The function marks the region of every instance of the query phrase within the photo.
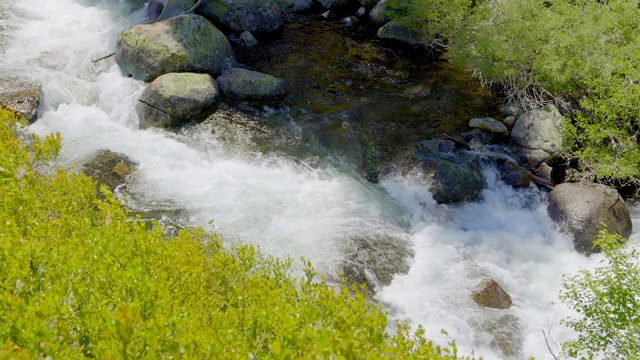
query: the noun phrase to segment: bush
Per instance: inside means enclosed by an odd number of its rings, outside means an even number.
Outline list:
[[[106,201],[97,200],[93,182],[84,176],[51,169],[49,164],[60,150],[58,135],[19,141],[20,126],[12,113],[0,109],[0,257],[0,358],[154,358],[276,358],[281,359],[304,358],[400,358],[457,359],[455,346],[442,350],[423,338],[423,331],[412,332],[403,324],[395,335],[386,333],[387,318],[380,308],[367,303],[363,295],[354,289],[311,281],[315,273],[308,263],[305,272],[308,278],[296,280],[290,276],[290,262],[263,256],[252,246],[224,245],[219,237],[199,229],[183,229],[175,239],[167,237],[158,224],[150,232],[144,223],[133,220],[104,187]]]
[[[563,322],[578,333],[578,339],[563,344],[563,348],[569,356],[584,359],[640,359],[640,258],[637,251],[624,249],[620,245],[623,240],[621,236],[602,231],[594,245],[600,246],[606,257],[604,265],[591,271],[582,270],[579,274],[565,277],[560,299],[582,316],[578,319],[568,319]]]

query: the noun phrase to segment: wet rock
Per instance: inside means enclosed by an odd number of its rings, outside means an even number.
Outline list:
[[[423,171],[427,174],[431,174],[432,183],[430,190],[435,201],[440,204],[445,203],[471,202],[479,200],[482,192],[485,186],[485,179],[479,167],[469,161],[459,160],[454,161],[440,157],[433,157],[423,163]]]
[[[483,307],[498,309],[509,309],[512,305],[512,301],[510,295],[504,291],[496,281],[492,279],[484,279],[473,292],[472,295],[473,300],[479,305]]]
[[[632,227],[629,209],[623,199],[615,189],[601,184],[589,183],[564,183],[555,187],[550,193],[547,211],[552,220],[558,224],[562,230],[574,235],[574,245],[577,251],[586,255],[600,251],[600,248],[593,248],[593,243],[603,223],[607,225],[610,232],[619,234],[627,239],[631,235]]]
[[[313,0],[275,0],[276,4],[286,11],[296,12],[305,10],[310,9],[313,3]]]
[[[347,5],[349,2],[349,0],[316,0],[322,7],[326,9],[338,7]]]
[[[227,69],[236,66],[237,62],[230,44],[224,34],[203,17],[190,14],[178,16],[152,24],[138,25],[126,30],[118,37],[115,58],[123,73],[139,80],[150,81],[163,74],[174,72],[203,72],[213,74],[218,74]]]
[[[361,7],[356,11],[355,16],[360,17],[364,16],[366,12],[366,10],[364,6],[362,7]]]
[[[474,118],[469,121],[469,127],[476,128],[488,131],[492,133],[504,135],[509,135],[509,131],[506,126],[506,125],[499,121],[489,117],[485,118]]]
[[[283,80],[270,75],[239,68],[233,68],[223,73],[217,80],[223,94],[233,100],[244,101],[271,101],[283,99],[286,95],[286,91]]]
[[[522,351],[524,340],[522,333],[523,328],[519,319],[515,315],[509,314],[503,314],[497,317],[485,320],[482,325],[483,330],[490,334],[491,338],[489,342],[490,346],[495,350],[502,353],[505,359],[523,359]]]
[[[527,169],[522,167],[518,167],[514,169],[505,173],[501,178],[506,184],[511,186],[515,188],[522,187],[529,187],[531,179],[531,172]]]
[[[462,139],[468,143],[473,143],[471,142],[478,141],[484,145],[488,145],[492,143],[494,137],[493,133],[477,128],[475,128],[470,131],[461,134]]]
[[[4,92],[0,92],[0,107],[16,112],[20,117],[25,118],[30,125],[37,120],[38,114],[38,110],[42,96],[42,90],[39,84],[22,84],[18,87],[14,88],[15,90]]]
[[[151,0],[147,6],[146,12],[145,14],[148,22],[151,23],[156,22],[160,16],[164,8],[163,4],[157,0]]]
[[[248,47],[252,47],[258,45],[258,42],[251,32],[247,31],[244,31],[240,36],[240,41],[242,45]]]
[[[511,138],[513,142],[518,148],[518,152],[520,156],[527,160],[529,166],[533,167],[542,162],[547,161],[558,155],[563,145],[562,125],[564,121],[562,116],[554,105],[549,105],[541,109],[529,111],[520,116],[513,127],[511,134]]]
[[[516,117],[512,115],[509,116],[508,116],[503,120],[503,124],[509,129],[512,129],[515,124],[516,121]]]
[[[209,0],[202,4],[195,12],[205,17],[218,26],[225,29],[235,32],[249,31],[255,34],[269,33],[279,29],[283,23],[281,7],[276,4],[273,0]]]
[[[373,235],[352,238],[347,241],[344,251],[345,255],[345,260],[342,266],[342,270],[346,279],[356,284],[366,284],[369,291],[374,291],[383,286],[390,284],[395,274],[404,273],[408,272],[409,268],[407,261],[413,254],[407,239],[390,235],[378,234],[371,234]]]
[[[553,168],[546,163],[541,163],[537,168],[533,170],[533,174],[543,180],[549,183],[554,183],[553,178]]]
[[[344,18],[342,21],[345,26],[352,27],[357,25],[359,21],[359,19],[355,16],[351,16]]]
[[[503,106],[500,109],[501,113],[506,116],[513,116],[517,119],[523,112],[519,107],[513,104],[508,104]]]
[[[156,78],[144,91],[136,108],[140,121],[140,128],[157,127],[171,127],[210,111],[217,105],[221,97],[219,88],[215,80],[209,74],[185,73],[169,73]]]
[[[162,11],[157,20],[160,21],[168,19],[172,17],[180,15],[188,11],[194,4],[194,0],[166,0]]]
[[[113,193],[117,187],[126,183],[131,175],[137,170],[137,164],[124,154],[113,152],[109,150],[99,150],[80,161],[78,170],[84,174],[92,178],[96,183],[96,193],[99,199],[104,197],[99,190],[102,185],[106,185]]]
[[[396,21],[390,21],[378,29],[377,36],[381,39],[415,47],[429,48],[436,47],[432,44],[433,38],[431,35],[418,32],[402,24],[397,23]]]

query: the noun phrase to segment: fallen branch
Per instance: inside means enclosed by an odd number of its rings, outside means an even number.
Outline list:
[[[471,146],[467,143],[461,140],[455,138],[445,133],[441,134],[448,139],[452,141],[469,149],[471,149]]]
[[[111,57],[115,55],[115,52],[114,52],[110,54],[95,60],[92,60],[93,63],[95,63],[106,59]]]
[[[182,14],[194,13],[193,12],[206,0],[198,0],[194,6]]]
[[[141,99],[138,100],[138,101],[148,106],[165,114],[175,119],[177,119],[177,117],[172,114],[161,109]]]
[[[529,176],[531,181],[550,190],[551,190],[554,188],[553,184],[552,184],[546,180],[543,179],[535,175],[531,174]]]

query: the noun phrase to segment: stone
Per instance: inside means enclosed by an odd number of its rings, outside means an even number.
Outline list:
[[[503,124],[509,129],[512,129],[516,121],[517,120],[515,116],[511,115],[509,116],[508,116],[503,120]]]
[[[378,29],[377,37],[381,39],[415,47],[433,47],[433,37],[428,34],[424,34],[409,28],[405,25],[400,24],[395,21],[390,21]]]
[[[531,180],[531,172],[527,169],[522,167],[518,167],[514,169],[505,173],[501,178],[506,184],[511,186],[515,188],[524,187],[529,187]]]
[[[216,75],[229,68],[237,66],[235,55],[226,37],[213,25],[203,17],[191,14],[177,16],[151,24],[138,25],[126,30],[118,37],[115,57],[118,64],[124,74],[139,80],[150,81],[161,75],[173,72],[201,72]]]
[[[136,108],[140,121],[140,128],[157,127],[163,128],[178,125],[199,115],[204,114],[215,108],[221,97],[219,88],[214,78],[207,74],[187,73],[169,73],[156,78],[144,91]]]
[[[271,101],[283,99],[286,95],[285,85],[283,80],[270,75],[239,68],[232,68],[221,75],[217,80],[223,94],[230,99],[240,101]]]
[[[511,140],[517,146],[518,154],[527,161],[529,167],[534,167],[538,164],[552,159],[559,154],[563,146],[563,141],[562,128],[564,120],[562,116],[554,105],[548,105],[543,108],[529,111],[520,116],[516,122],[511,132]]]
[[[270,33],[279,29],[283,25],[282,10],[273,0],[208,0],[199,7],[195,12],[203,16],[221,28],[236,32],[250,31],[254,34]]]
[[[326,9],[338,7],[347,5],[349,2],[349,0],[316,0],[322,7]]]
[[[164,8],[164,6],[160,1],[156,0],[150,0],[147,6],[145,15],[149,23],[152,23],[157,21],[161,14]]]
[[[38,119],[38,111],[42,96],[42,88],[37,84],[20,84],[20,85],[6,92],[0,92],[0,107],[16,112],[21,117],[27,120],[30,125]]]
[[[258,42],[251,32],[247,31],[244,31],[240,36],[240,40],[241,44],[247,47],[253,47],[258,45]]]
[[[537,168],[533,170],[533,174],[543,180],[549,183],[553,183],[553,168],[546,163],[541,163]]]
[[[469,121],[469,126],[472,128],[477,128],[488,131],[492,133],[504,135],[509,135],[509,131],[506,126],[506,125],[501,122],[490,117],[484,118],[474,118]]]
[[[509,309],[512,305],[512,301],[510,295],[504,291],[496,281],[492,279],[484,279],[472,293],[473,300],[479,305],[483,307],[498,309]]]
[[[166,20],[173,17],[180,15],[186,12],[192,8],[194,4],[193,0],[167,0],[165,4],[161,13],[158,18],[158,21]]]
[[[313,5],[313,0],[275,0],[276,4],[281,8],[286,11],[290,11],[295,12],[307,10]]]
[[[513,104],[509,104],[502,106],[500,109],[501,113],[506,116],[513,116],[516,118],[522,115],[523,111],[517,106]]]
[[[606,224],[610,232],[618,234],[626,238],[630,236],[632,229],[632,224],[629,209],[617,190],[611,187],[594,183],[564,183],[557,186],[550,192],[548,202],[547,211],[551,219],[559,226],[561,230],[574,236],[574,246],[577,251],[588,256],[601,250],[593,247],[593,243],[601,229],[601,223]]]
[[[440,157],[435,157],[424,162],[422,169],[427,176],[432,173],[431,178],[432,183],[429,190],[432,194],[435,201],[440,204],[458,203],[463,202],[471,202],[479,200],[482,192],[486,184],[484,177],[479,167],[470,162],[457,160],[459,162]]]
[[[106,185],[112,193],[116,188],[126,183],[131,175],[137,170],[137,164],[124,154],[114,152],[104,149],[95,152],[80,161],[78,170],[85,175],[91,177],[96,183],[96,193],[99,199],[105,198],[100,191],[101,185]]]
[[[359,21],[360,20],[356,17],[354,16],[351,16],[344,18],[342,21],[345,26],[352,27],[357,25]]]
[[[355,12],[355,16],[357,17],[361,17],[365,15],[366,11],[365,7],[363,7],[365,6],[361,7]]]

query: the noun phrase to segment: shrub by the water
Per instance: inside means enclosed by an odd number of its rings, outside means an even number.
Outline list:
[[[156,359],[161,358],[287,359],[302,358],[362,359],[393,358],[457,359],[455,346],[441,349],[425,339],[421,330],[413,332],[404,324],[393,334],[386,333],[387,317],[379,308],[368,303],[360,292],[310,280],[315,273],[308,263],[306,267],[307,278],[295,279],[290,275],[290,262],[263,256],[252,246],[227,245],[217,236],[199,229],[183,229],[175,239],[165,235],[159,225],[150,231],[144,223],[134,221],[105,188],[106,200],[97,200],[93,182],[84,176],[53,169],[52,164],[60,148],[60,138],[56,135],[19,139],[24,134],[14,114],[0,109],[0,358],[30,359],[35,358],[71,359],[76,358]]]

